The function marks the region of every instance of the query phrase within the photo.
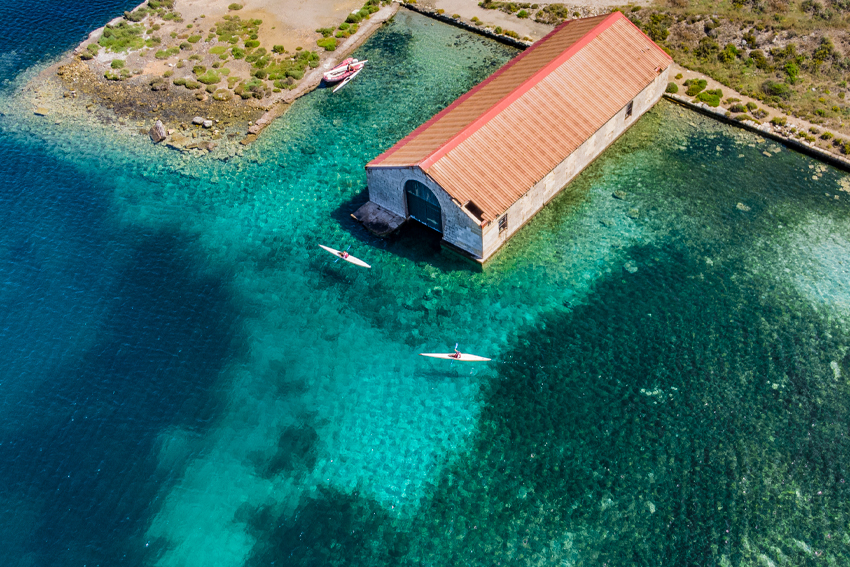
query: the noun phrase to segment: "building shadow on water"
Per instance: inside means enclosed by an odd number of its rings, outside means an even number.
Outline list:
[[[415,221],[410,220],[402,225],[397,232],[386,238],[377,237],[364,228],[362,224],[351,216],[368,200],[368,190],[364,187],[358,194],[343,203],[331,213],[331,218],[350,234],[352,239],[364,245],[385,250],[397,256],[418,264],[428,264],[444,272],[467,272],[474,273],[482,271],[481,265],[443,247],[441,243],[442,237],[439,233]]]

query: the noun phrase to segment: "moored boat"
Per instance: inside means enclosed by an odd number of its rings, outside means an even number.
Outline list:
[[[366,60],[360,61],[355,58],[348,58],[322,75],[326,83],[336,83],[344,80],[352,76],[362,69],[368,61]]]

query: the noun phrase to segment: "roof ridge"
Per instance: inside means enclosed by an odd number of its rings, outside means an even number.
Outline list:
[[[536,48],[548,41],[564,28],[578,20],[574,19],[567,21],[556,27],[544,37],[537,41],[533,45],[516,56],[483,81],[468,91],[424,123],[415,129],[404,138],[370,162],[369,165],[376,166],[388,158],[397,151],[406,146],[407,142],[413,139],[452,110],[461,104],[523,59]],[[524,82],[493,104],[484,114],[488,114],[493,108],[509,97],[519,88],[523,86]],[[464,128],[461,132],[450,138],[438,148],[423,158],[420,163],[426,160],[437,152],[444,146],[453,140],[467,128]]]
[[[614,11],[603,17],[600,22],[560,55],[512,90],[465,128],[453,136],[439,147],[419,161],[417,165],[425,172],[437,161],[459,145],[484,125],[528,91],[544,77],[550,74],[616,22],[621,19],[629,20],[622,12]],[[569,24],[579,20],[569,20],[548,34],[544,39],[548,38],[565,27]],[[486,80],[466,94],[471,94],[476,91],[487,82]],[[529,53],[530,49],[525,51],[522,55]],[[507,65],[502,69],[507,69],[511,65]],[[498,75],[494,74],[488,81]],[[519,59],[517,56],[511,63]]]

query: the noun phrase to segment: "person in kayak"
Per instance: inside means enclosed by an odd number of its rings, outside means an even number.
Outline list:
[[[450,355],[449,356],[456,359],[460,359],[461,357],[461,352],[456,349],[458,348],[455,348],[455,353]]]
[[[339,251],[339,256],[344,259],[346,259],[350,256],[349,255],[346,251],[341,251],[340,253]]]

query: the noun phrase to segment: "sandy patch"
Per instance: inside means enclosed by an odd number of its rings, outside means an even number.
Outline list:
[[[299,46],[309,49],[315,49],[315,41],[321,36],[314,31],[319,28],[335,27],[344,21],[348,14],[361,8],[366,0],[177,0],[176,10],[181,13],[185,21],[195,23],[209,29],[226,14],[236,15],[243,19],[258,19],[263,21],[260,31],[260,37],[263,45],[270,49],[274,45],[284,45],[289,51]],[[237,11],[228,10],[228,6],[235,1],[244,7]]]

